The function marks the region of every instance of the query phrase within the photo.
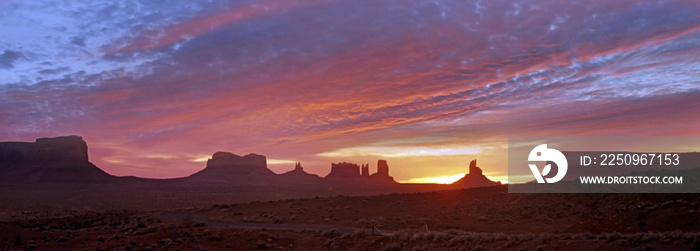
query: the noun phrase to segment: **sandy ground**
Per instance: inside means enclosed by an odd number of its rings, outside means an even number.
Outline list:
[[[79,209],[51,208],[49,204],[34,207],[25,203],[24,210],[4,209],[0,223],[0,248],[8,250],[53,249],[80,250],[289,250],[452,250],[525,249],[552,250],[570,249],[659,250],[688,250],[700,248],[699,216],[696,211],[700,202],[700,196],[692,194],[508,194],[506,186],[417,193],[400,193],[371,196],[338,196],[246,202],[214,203],[203,201],[197,206],[163,208],[141,205],[128,210],[129,198],[122,198],[123,208],[113,210],[91,206]],[[88,205],[93,195],[85,194],[81,203]],[[176,201],[178,194],[167,194]],[[183,199],[188,199],[191,194],[185,194]],[[21,208],[20,201],[14,205]]]

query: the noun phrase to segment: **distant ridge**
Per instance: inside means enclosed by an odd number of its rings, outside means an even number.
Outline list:
[[[33,142],[0,142],[0,183],[72,183],[76,184],[93,183],[118,183],[147,185],[152,184],[166,184],[170,185],[185,184],[193,185],[202,184],[225,185],[259,185],[263,186],[276,185],[288,186],[301,185],[311,188],[324,190],[339,186],[351,189],[355,187],[388,187],[400,184],[389,173],[389,167],[386,160],[377,160],[377,173],[369,174],[369,164],[360,165],[346,162],[332,164],[330,174],[323,177],[305,172],[298,161],[294,169],[282,174],[277,174],[268,169],[265,156],[251,153],[242,157],[229,152],[215,152],[208,161],[205,168],[187,177],[170,179],[152,179],[133,177],[116,177],[105,172],[89,161],[87,143],[79,136],[72,135],[52,138],[40,138]],[[491,181],[483,175],[481,169],[476,166],[476,161],[472,161],[469,168],[470,172],[452,185],[460,188],[497,185],[501,183]]]

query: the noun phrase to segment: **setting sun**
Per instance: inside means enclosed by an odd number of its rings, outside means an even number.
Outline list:
[[[464,177],[464,174],[458,174],[454,175],[448,176],[433,177],[429,177],[415,178],[404,181],[400,181],[402,182],[409,183],[431,183],[446,184],[450,184],[458,180],[463,177]]]

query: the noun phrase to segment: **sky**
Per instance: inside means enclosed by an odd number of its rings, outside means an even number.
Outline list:
[[[291,170],[299,160],[307,172],[325,176],[333,162],[369,163],[373,173],[378,159],[386,159],[396,181],[427,182],[464,176],[470,160],[475,158],[487,177],[503,181],[507,174],[507,136],[653,135],[700,136],[700,5],[695,1],[477,1],[271,0],[207,1],[202,0],[84,1],[26,1],[0,0],[0,141],[30,141],[43,136],[80,135],[88,143],[91,162],[113,175],[164,178],[187,176],[204,168],[208,157],[218,150],[243,155],[253,152],[267,156],[269,169],[279,173]]]

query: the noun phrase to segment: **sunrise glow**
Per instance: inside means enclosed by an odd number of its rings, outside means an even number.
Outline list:
[[[225,151],[243,155],[250,153],[264,154],[277,173],[290,170],[301,161],[309,174],[328,175],[331,162],[371,163],[373,170],[378,159],[388,159],[392,175],[404,181],[446,183],[465,171],[469,160],[479,158],[486,172],[505,173],[507,169],[507,137],[515,135],[696,135],[700,90],[697,74],[700,64],[698,5],[691,1],[675,1],[663,3],[614,1],[591,4],[584,2],[567,3],[519,1],[420,1],[405,3],[366,1],[325,2],[312,0],[262,1],[236,3],[200,1],[190,4],[125,4],[108,2],[36,3],[13,1],[0,3],[0,37],[0,137],[5,141],[32,141],[36,138],[63,135],[82,135],[90,145],[90,157],[97,166],[112,174],[146,177],[185,177],[202,169],[213,152]]]
[[[413,178],[405,181],[401,181],[401,182],[408,183],[433,183],[446,184],[450,184],[458,180],[463,177],[464,177],[464,174],[458,174],[450,176],[433,177],[429,177]]]

